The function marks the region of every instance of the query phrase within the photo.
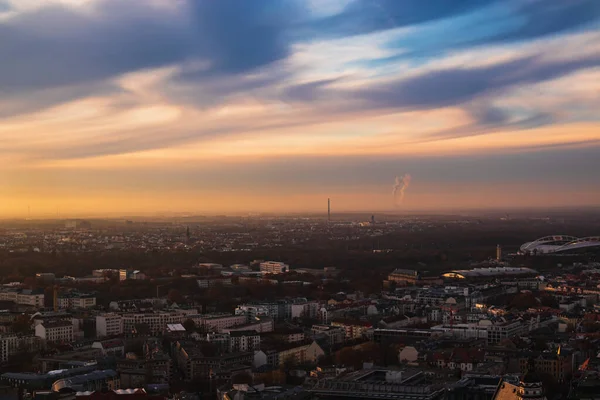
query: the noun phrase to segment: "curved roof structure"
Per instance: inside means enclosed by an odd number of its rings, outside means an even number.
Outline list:
[[[511,267],[495,267],[490,268],[477,268],[469,270],[454,270],[443,274],[442,277],[446,278],[459,279],[494,278],[506,277],[511,276],[515,277],[520,276],[529,276],[536,275],[539,273],[531,268],[519,267],[515,268]]]
[[[581,238],[565,235],[555,235],[553,236],[548,236],[523,244],[520,248],[520,253],[535,253],[544,254],[561,253],[588,248],[600,247],[600,236]]]

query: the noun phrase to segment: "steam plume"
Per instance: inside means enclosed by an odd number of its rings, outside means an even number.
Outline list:
[[[409,187],[411,180],[411,176],[407,173],[400,177],[396,176],[395,181],[393,188],[393,198],[395,206],[398,206],[402,204],[404,199],[405,194],[405,190]]]

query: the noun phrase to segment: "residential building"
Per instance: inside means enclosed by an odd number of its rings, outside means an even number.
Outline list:
[[[58,297],[57,302],[58,308],[61,309],[89,308],[92,308],[96,306],[96,297],[92,295],[88,294],[72,293],[68,293]]]
[[[17,335],[7,335],[5,336],[0,336],[0,361],[5,362],[8,360],[9,356],[15,353],[19,342]]]
[[[273,319],[266,317],[256,318],[249,323],[242,325],[234,327],[223,329],[222,330],[223,333],[229,333],[237,331],[255,330],[260,333],[266,333],[274,331],[274,324]]]
[[[260,271],[264,274],[280,274],[284,273],[289,272],[289,265],[282,262],[270,261],[260,262]]]
[[[174,352],[174,356],[180,369],[183,373],[186,382],[207,380],[215,374],[225,372],[232,369],[238,368],[242,365],[243,369],[252,364],[254,358],[252,352],[238,353],[230,353],[217,356],[205,356],[195,342],[182,342],[177,342]]]
[[[331,326],[344,328],[345,332],[345,339],[348,340],[360,339],[365,335],[368,330],[372,329],[372,325],[368,322],[347,320],[338,320],[332,322]]]
[[[9,288],[11,289],[6,289],[0,290],[0,301],[7,301],[22,305],[32,306],[39,308],[44,307],[44,296],[43,291],[39,290],[19,289]]]
[[[323,325],[312,325],[311,331],[314,336],[323,335],[327,337],[327,341],[330,346],[334,346],[342,344],[345,340],[346,331],[345,328],[339,326]]]
[[[261,341],[260,334],[256,331],[253,330],[249,331],[233,331],[229,333],[229,352],[235,353],[236,352],[253,352],[260,349],[260,345]]]
[[[561,351],[560,349],[556,352],[543,352],[536,355],[524,354],[519,358],[519,368],[521,373],[526,373],[531,367],[533,362],[535,370],[539,373],[551,375],[558,383],[563,383],[570,379],[573,368],[573,358],[571,352]]]
[[[122,316],[114,313],[107,313],[96,316],[96,335],[100,338],[110,336],[118,336],[123,334],[123,320]]]
[[[147,325],[151,333],[154,334],[163,333],[167,331],[167,324],[182,324],[188,317],[184,310],[179,311],[174,311],[139,313],[132,313],[122,314],[123,324],[123,332],[129,333],[135,331],[136,326],[143,324]]]
[[[73,323],[70,321],[58,320],[60,321],[51,321],[47,322],[45,321],[38,323],[35,327],[35,335],[48,342],[60,342],[65,343],[74,341],[74,336]]]
[[[291,306],[291,319],[300,318],[316,318],[318,314],[319,306],[318,301],[304,301],[306,302],[293,303]]]
[[[202,314],[190,315],[189,318],[194,321],[196,326],[207,332],[220,332],[224,329],[242,325],[247,323],[248,319],[246,315],[236,315],[224,313],[222,314]]]
[[[284,365],[289,362],[293,365],[299,365],[309,363],[315,363],[325,354],[322,348],[314,341],[299,345],[297,344],[292,344],[282,349],[278,350],[278,365]]]
[[[102,351],[103,356],[112,356],[123,357],[125,354],[125,345],[123,339],[110,339],[106,340],[96,341],[92,344],[92,348],[96,348]]]

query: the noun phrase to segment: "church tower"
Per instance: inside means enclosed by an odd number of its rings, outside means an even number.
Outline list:
[[[520,382],[518,391],[519,399],[526,400],[546,400],[546,397],[544,395],[543,386],[540,375],[536,373],[535,368],[535,361],[533,358],[529,358],[528,367],[527,372],[523,376]]]
[[[535,371],[535,360],[530,357],[528,364],[527,372],[522,377],[518,385],[512,384],[504,380],[501,381],[492,400],[547,400],[544,394],[541,378]]]

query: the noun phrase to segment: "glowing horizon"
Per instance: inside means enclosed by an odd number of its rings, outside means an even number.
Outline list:
[[[520,0],[470,0],[456,3],[383,0],[258,0],[252,4],[226,0],[152,0],[144,3],[107,0],[0,0],[0,174],[0,218],[32,216],[64,215],[172,212],[216,213],[322,211],[324,198],[333,198],[339,211],[392,210],[394,177],[409,172],[413,179],[401,208],[413,210],[592,205],[600,203],[600,51],[600,8],[595,0],[549,3]]]

